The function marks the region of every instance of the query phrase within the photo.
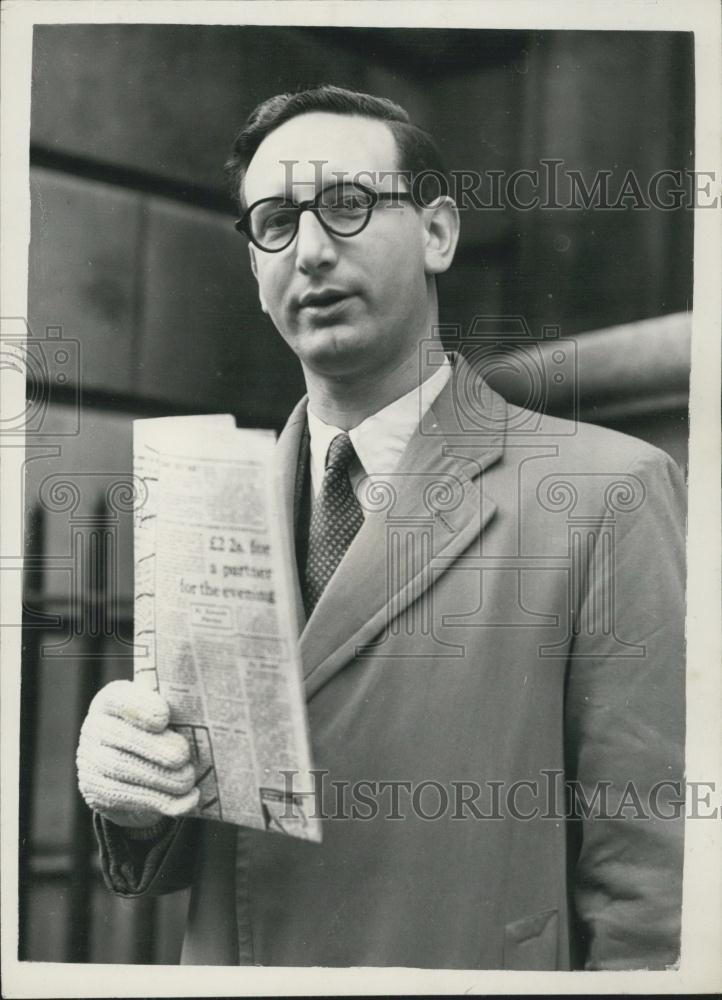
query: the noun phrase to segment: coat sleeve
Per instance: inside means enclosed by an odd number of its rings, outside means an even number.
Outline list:
[[[580,593],[578,627],[568,667],[565,707],[568,771],[576,805],[574,825],[579,832],[579,851],[573,876],[574,903],[586,969],[663,969],[678,962],[680,949],[684,824],[684,758],[685,488],[679,469],[664,452],[646,448],[643,458],[627,471],[643,486],[643,500],[635,510],[614,514],[613,545],[595,558]],[[611,628],[601,609],[612,606]]]
[[[146,841],[136,841],[125,838],[121,828],[101,816],[96,811],[93,816],[94,829],[99,844],[101,868],[104,880],[108,888],[118,895],[129,898],[147,895],[160,895],[174,892],[188,887],[193,879],[197,853],[198,821],[187,818],[169,821],[158,836]]]

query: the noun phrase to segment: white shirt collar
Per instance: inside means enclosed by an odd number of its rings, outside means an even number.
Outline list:
[[[406,394],[365,419],[348,433],[359,460],[350,470],[350,478],[354,488],[363,475],[381,475],[393,472],[421,419],[439,395],[450,377],[451,367],[448,357],[429,378]],[[319,493],[324,474],[327,452],[332,441],[342,430],[326,423],[314,414],[309,406],[307,411],[310,439],[312,488],[314,497]]]

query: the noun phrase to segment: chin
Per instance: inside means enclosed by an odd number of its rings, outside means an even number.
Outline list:
[[[369,368],[373,368],[374,355],[378,353],[378,345],[374,348],[374,344],[359,331],[346,326],[331,326],[324,328],[320,327],[302,334],[297,343],[291,344],[302,363],[319,374],[337,376],[352,375]],[[377,362],[383,360],[378,357]]]

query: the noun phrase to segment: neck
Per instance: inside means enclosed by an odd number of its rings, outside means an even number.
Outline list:
[[[414,389],[434,373],[438,366],[429,364],[424,351],[421,357],[417,347],[406,357],[400,359],[396,366],[377,372],[366,373],[350,377],[340,376],[333,378],[318,375],[304,367],[304,371],[310,407],[315,415],[326,423],[344,430],[351,430],[373,413],[377,412]]]

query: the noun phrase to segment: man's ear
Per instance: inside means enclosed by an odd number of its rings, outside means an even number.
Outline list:
[[[266,305],[260,289],[260,284],[258,278],[258,274],[256,256],[256,249],[253,244],[249,243],[249,254],[251,269],[258,286],[258,292],[260,305],[263,312],[268,314],[268,309]]]
[[[447,195],[436,199],[428,206],[422,208],[426,232],[425,269],[427,274],[436,274],[445,272],[452,263],[459,237],[460,223],[458,208],[452,198]]]

